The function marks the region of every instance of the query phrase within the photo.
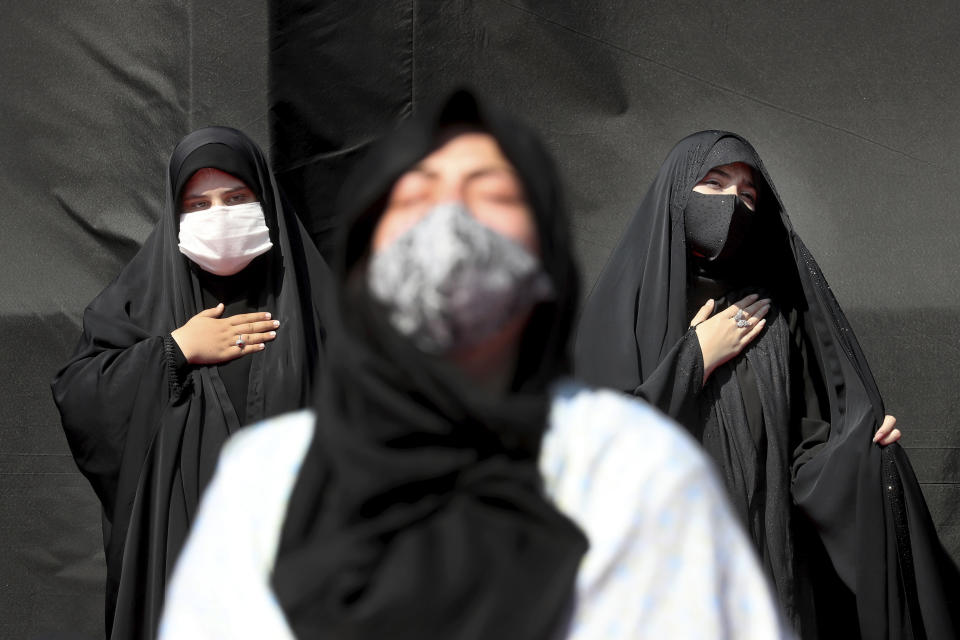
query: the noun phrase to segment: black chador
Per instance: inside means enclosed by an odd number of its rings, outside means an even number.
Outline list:
[[[881,447],[871,441],[885,414],[882,400],[861,348],[817,264],[793,228],[770,177],[752,146],[736,134],[707,130],[683,139],[670,153],[600,277],[583,311],[576,347],[576,372],[588,381],[645,397],[684,425],[716,460],[731,498],[757,548],[787,616],[803,637],[954,638],[960,634],[960,576],[938,539],[909,460],[898,443]],[[704,384],[704,363],[697,335],[689,322],[706,299],[717,299],[716,314],[754,291],[773,300],[763,332],[738,355],[715,370]],[[692,189],[713,167],[742,162],[752,168],[758,192],[755,215],[733,207],[723,215]],[[690,250],[699,242],[717,236],[715,225],[723,223],[719,246]]]
[[[166,203],[156,227],[132,261],[84,311],[83,334],[73,356],[53,380],[53,392],[73,456],[102,502],[107,571],[106,622],[108,637],[122,639],[155,637],[166,581],[186,537],[202,491],[213,473],[222,442],[242,425],[304,406],[310,400],[323,340],[318,298],[330,274],[293,211],[285,204],[260,149],[240,131],[212,126],[187,135],[173,151],[167,175]],[[199,168],[213,167],[245,181],[259,199],[273,247],[234,275],[216,276],[198,267],[178,250],[179,198],[183,186]],[[224,302],[224,317],[254,311],[270,312],[283,326],[264,351],[216,365],[190,366],[169,334],[199,312]]]

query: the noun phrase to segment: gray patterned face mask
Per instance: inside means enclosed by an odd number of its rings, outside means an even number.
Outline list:
[[[438,204],[427,215],[388,246],[373,255],[368,265],[367,284],[372,296],[387,307],[391,325],[401,334],[408,337],[423,351],[439,354],[478,344],[492,336],[510,320],[534,305],[553,296],[553,287],[539,260],[520,244],[499,234],[476,220],[462,202]]]

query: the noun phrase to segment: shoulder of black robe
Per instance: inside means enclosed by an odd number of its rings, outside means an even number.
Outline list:
[[[72,358],[54,377],[52,388],[70,448],[81,471],[90,481],[104,508],[104,541],[107,557],[107,630],[115,637],[152,637],[162,600],[165,580],[186,535],[201,492],[214,469],[221,444],[240,425],[215,367],[189,367],[182,386],[173,369],[183,370],[168,334],[203,309],[195,266],[178,250],[179,190],[199,167],[216,167],[243,179],[259,196],[274,247],[268,254],[268,285],[260,300],[283,324],[275,339],[250,365],[247,412],[252,420],[303,407],[310,402],[324,335],[319,292],[329,284],[329,271],[291,208],[285,203],[261,150],[240,131],[223,127],[209,127],[187,135],[175,148],[167,171],[165,204],[155,228],[133,259],[84,311],[83,332]]]
[[[553,163],[531,131],[480,105],[470,94],[461,90],[448,99],[441,108],[405,123],[382,143],[344,187],[341,210],[345,215],[333,269],[338,283],[337,342],[331,343],[318,396],[316,431],[292,492],[271,583],[291,626],[298,638],[549,638],[568,610],[578,563],[586,547],[582,532],[545,499],[537,466],[540,439],[547,425],[550,383],[567,371],[567,344],[576,298],[576,275]],[[478,127],[494,136],[519,175],[536,218],[544,267],[557,287],[557,299],[537,306],[522,339],[521,358],[510,393],[495,398],[473,389],[452,366],[419,351],[382,321],[383,315],[366,293],[363,275],[371,235],[394,181],[434,149],[445,126],[459,124]]]
[[[577,374],[592,383],[632,392],[643,385],[689,333],[686,293],[688,263],[683,212],[692,189],[714,165],[711,154],[721,139],[733,138],[752,154],[752,164],[765,181],[759,200],[775,203],[776,213],[762,217],[754,229],[745,245],[762,254],[750,256],[753,263],[764,268],[752,270],[753,284],[772,291],[780,304],[800,312],[828,391],[830,437],[796,470],[792,492],[796,503],[815,524],[840,577],[856,592],[861,633],[868,638],[906,637],[924,629],[927,637],[956,637],[960,632],[960,574],[939,541],[910,465],[899,445],[881,448],[871,442],[884,414],[883,401],[856,337],[812,255],[795,232],[773,182],[754,148],[740,136],[724,131],[702,131],[680,141],[669,154],[595,285],[581,316],[575,353]]]

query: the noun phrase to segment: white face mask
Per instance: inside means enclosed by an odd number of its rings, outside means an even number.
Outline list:
[[[217,207],[180,214],[179,250],[204,270],[217,275],[226,276],[235,274],[243,269],[255,258],[267,252],[272,246],[260,202]]]

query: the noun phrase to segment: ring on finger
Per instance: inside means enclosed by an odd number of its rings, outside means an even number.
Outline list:
[[[244,348],[245,344],[245,342],[242,335],[238,335],[234,344],[238,347],[242,349]]]
[[[749,320],[746,319],[744,313],[742,309],[738,309],[737,313],[733,318],[738,328],[743,328],[749,326]]]

